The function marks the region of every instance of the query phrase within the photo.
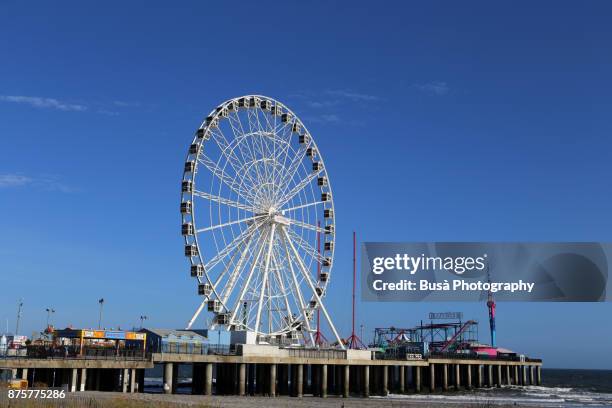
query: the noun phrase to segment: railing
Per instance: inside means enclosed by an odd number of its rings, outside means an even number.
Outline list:
[[[149,352],[156,353],[181,354],[202,355],[236,355],[236,345],[214,344],[208,344],[196,345],[184,343],[163,343],[160,345],[149,347]]]
[[[290,357],[304,358],[323,359],[346,359],[347,357],[346,351],[342,350],[330,349],[317,349],[287,348]]]
[[[430,358],[457,359],[482,360],[487,361],[487,360],[504,361],[535,362],[540,363],[543,361],[540,359],[535,359],[524,357],[519,356],[521,355],[499,355],[493,356],[484,354],[468,353],[456,353],[434,352],[430,352],[429,357]]]
[[[146,361],[151,359],[151,353],[141,349],[124,349],[102,348],[85,348],[81,351],[79,347],[57,347],[35,346],[28,346],[27,349],[21,349],[21,352],[14,355],[0,355],[0,358],[9,359],[25,358],[30,359],[65,359],[92,360],[113,360],[136,361]]]

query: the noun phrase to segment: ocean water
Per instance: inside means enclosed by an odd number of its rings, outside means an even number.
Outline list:
[[[452,391],[430,395],[426,394],[408,394],[404,395],[392,394],[385,398],[439,403],[443,405],[501,405],[556,407],[570,408],[577,407],[593,407],[612,408],[612,370],[542,369],[542,386],[504,386],[500,388],[487,388],[471,391]],[[150,372],[151,376],[145,377],[145,391],[150,392],[162,392],[162,382],[160,369]],[[179,372],[179,386],[178,393],[189,393],[191,378],[187,378],[189,374],[186,370],[183,377]],[[185,387],[180,387],[182,382]]]
[[[443,394],[425,395],[412,394],[404,395],[390,395],[389,398],[408,399],[419,401],[433,401],[457,405],[504,405],[554,407],[612,407],[612,370],[542,369],[542,386],[504,386],[500,388],[486,388],[473,391],[448,392]]]

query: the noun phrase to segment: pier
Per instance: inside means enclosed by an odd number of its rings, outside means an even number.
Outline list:
[[[213,395],[260,395],[272,397],[279,395],[299,397],[307,395],[323,398],[330,396],[353,397],[385,396],[390,393],[431,393],[507,385],[540,385],[542,361],[538,359],[520,358],[463,358],[457,355],[433,355],[426,358],[397,360],[375,359],[369,350],[282,348],[264,345],[238,345],[232,354],[151,353],[141,357],[91,358],[43,358],[13,357],[0,359],[0,368],[12,370],[13,378],[27,380],[29,385],[64,386],[70,392],[89,391],[144,392],[144,370],[152,368],[157,364],[163,365],[163,392],[170,394],[176,392],[179,365],[192,364],[192,394]]]

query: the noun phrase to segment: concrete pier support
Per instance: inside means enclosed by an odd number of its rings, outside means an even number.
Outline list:
[[[519,385],[519,373],[518,366],[515,365],[514,368],[514,383],[515,385]]]
[[[522,367],[521,365],[522,373],[522,385],[526,385],[528,384],[527,379],[527,367],[523,365]]]
[[[76,392],[77,384],[78,373],[78,369],[75,368],[71,370],[71,375],[70,379],[71,383],[70,390],[72,392]]]
[[[27,380],[28,378],[28,368],[23,368],[21,374],[21,379]]]
[[[130,393],[135,393],[136,391],[136,369],[132,368],[130,374]]]
[[[83,392],[86,388],[87,376],[87,370],[86,368],[82,368],[81,370],[81,374],[80,381],[79,391]]]
[[[399,366],[399,369],[398,392],[403,394],[405,391],[405,380],[406,382],[405,375],[405,367],[403,366]]]
[[[467,364],[466,367],[466,388],[468,389],[472,389],[472,366],[471,364]]]
[[[433,363],[429,365],[429,372],[430,376],[429,383],[430,392],[435,392],[435,363],[434,365]]]
[[[164,372],[163,385],[164,393],[169,394],[171,394],[173,390],[172,388],[173,382],[173,363],[165,363],[164,366]]]
[[[487,383],[488,387],[493,387],[494,383],[493,378],[493,366],[490,364],[488,364],[487,367]]]
[[[477,368],[477,380],[478,388],[482,388],[483,386],[483,367],[482,365],[478,365]]]
[[[122,381],[122,392],[125,393],[128,391],[129,371],[129,369],[125,368],[127,369],[123,369],[121,381]]]
[[[299,364],[297,365],[296,384],[296,396],[300,398],[303,396],[303,388],[304,372],[304,368],[303,364]]]
[[[370,389],[369,391],[370,385],[370,366],[366,365],[365,367],[364,365],[364,370],[363,391],[363,397],[368,398],[370,394]]]
[[[532,366],[529,366],[530,372],[530,379],[529,383],[530,385],[534,385],[535,383],[534,368],[533,364]]]
[[[537,366],[536,369],[536,385],[540,386],[541,384],[541,366]]]
[[[459,364],[455,364],[455,389],[458,390],[460,389],[461,382],[460,380],[461,376],[460,369],[461,368]]]
[[[323,364],[322,366],[321,364],[320,387],[320,395],[323,399],[327,397],[328,375],[328,368],[327,364]]]
[[[205,365],[204,382],[204,394],[207,395],[212,395],[212,385],[213,381],[212,377],[213,371],[213,363],[206,363]]]
[[[421,368],[420,366],[416,366],[415,368],[414,366],[414,380],[415,392],[417,392],[417,393],[421,392]]]
[[[442,376],[442,380],[443,390],[446,391],[448,390],[448,364],[444,362],[443,367]]]
[[[382,377],[381,390],[381,394],[386,397],[389,393],[389,369],[393,367],[387,366],[382,366]]]
[[[348,365],[344,365],[343,386],[343,395],[344,399],[349,397],[350,389],[350,366]]]
[[[512,382],[511,381],[510,366],[508,365],[506,365],[506,381],[507,385],[511,385]]]
[[[245,363],[241,363],[240,365],[239,363],[239,389],[238,391],[240,396],[245,396],[246,394],[246,365]]]
[[[501,387],[502,383],[502,369],[501,365],[497,365],[496,368],[497,374],[496,381],[497,379],[496,384],[497,387]]]
[[[275,364],[270,364],[269,375],[269,394],[272,398],[276,396],[276,383],[277,365]]]

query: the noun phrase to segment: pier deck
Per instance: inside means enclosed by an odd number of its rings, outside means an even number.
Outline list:
[[[163,386],[165,394],[176,392],[179,364],[192,364],[192,393],[208,395],[283,395],[300,397],[307,393],[324,398],[331,394],[345,397],[354,396],[386,395],[391,392],[396,393],[433,392],[510,385],[541,385],[541,360],[522,358],[482,359],[456,355],[430,356],[429,358],[396,360],[373,359],[371,352],[363,350],[323,350],[281,349],[270,346],[242,346],[232,355],[173,353],[154,353],[138,358],[95,359],[85,358],[28,358],[22,357],[0,358],[0,369],[10,369],[14,378],[27,379],[30,385],[65,386],[72,392],[89,390],[102,391],[144,392],[144,370],[152,368],[157,364],[163,365]]]

